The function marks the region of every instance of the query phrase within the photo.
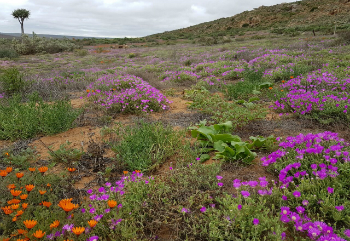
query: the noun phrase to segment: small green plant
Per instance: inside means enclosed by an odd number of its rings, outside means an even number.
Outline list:
[[[21,103],[21,95],[15,95],[2,103],[0,106],[0,139],[9,139],[11,140],[31,138],[38,134],[50,135],[65,131],[72,127],[75,119],[80,115],[81,111],[73,108],[68,100],[59,100],[49,104],[44,102],[36,93],[29,95],[29,103]]]
[[[62,163],[62,162],[70,167],[72,167],[76,166],[81,157],[84,153],[83,149],[81,148],[80,150],[75,148],[70,147],[70,146],[72,143],[68,141],[66,141],[66,143],[60,145],[60,147],[58,150],[50,152],[51,158],[52,156],[52,161]]]
[[[23,91],[29,84],[29,82],[25,81],[24,78],[23,74],[16,68],[12,68],[5,70],[1,76],[0,77],[0,81],[2,88],[5,93],[5,94],[10,95]]]
[[[135,126],[130,126],[123,128],[120,127],[115,130],[116,138],[118,141],[110,143],[112,150],[116,153],[119,160],[127,164],[129,170],[140,170],[149,171],[156,168],[169,158],[176,154],[179,159],[181,155],[185,159],[194,159],[195,155],[193,151],[191,151],[190,144],[185,141],[181,141],[186,133],[174,131],[170,126],[165,126],[160,123],[148,123],[143,121],[135,122]]]
[[[251,163],[256,156],[256,154],[250,150],[254,147],[259,147],[254,145],[255,143],[262,146],[263,144],[257,140],[250,144],[246,142],[243,142],[239,136],[230,134],[229,132],[232,128],[232,122],[229,121],[224,123],[210,126],[205,126],[207,121],[201,121],[199,127],[192,127],[191,135],[199,140],[202,147],[203,147],[202,152],[216,151],[215,159],[223,159],[227,161],[236,161],[241,160],[247,164]],[[207,153],[206,155],[201,157],[203,161],[208,157]]]
[[[128,56],[128,58],[132,58],[137,57],[137,54],[135,53],[130,53]]]
[[[18,57],[19,55],[16,51],[10,48],[0,48],[0,59],[2,58],[6,58],[13,59]]]
[[[82,57],[88,55],[88,51],[85,49],[74,49],[74,53],[78,56]]]
[[[4,157],[2,160],[2,163],[6,165],[13,166],[14,168],[18,168],[22,170],[25,169],[26,169],[30,166],[30,162],[35,161],[37,158],[33,149],[29,148],[27,148],[21,150],[15,154],[14,155],[12,151],[9,151],[5,152]]]

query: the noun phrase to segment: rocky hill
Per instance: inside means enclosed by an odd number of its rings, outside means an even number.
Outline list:
[[[290,3],[284,3],[271,6],[261,6],[251,11],[246,11],[231,17],[223,18],[216,20],[181,29],[162,33],[167,35],[171,34],[173,35],[194,34],[210,34],[242,29],[245,30],[267,30],[282,28],[299,28],[300,30],[307,29],[327,27],[337,25],[337,27],[347,28],[350,24],[350,0],[304,0]],[[161,37],[162,34],[150,35],[156,37]]]

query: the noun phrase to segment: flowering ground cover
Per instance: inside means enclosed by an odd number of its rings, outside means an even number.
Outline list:
[[[306,40],[299,38],[282,38],[242,41],[207,47],[190,44],[122,49],[111,48],[106,45],[91,47],[69,53],[35,55],[0,61],[0,110],[3,114],[0,123],[0,240],[198,240],[350,240],[350,177],[349,86],[350,46],[337,44],[333,36],[326,36],[327,40],[317,37]],[[278,123],[285,129],[289,123],[298,124],[300,120],[312,121],[311,127],[277,131],[274,127]],[[82,127],[84,139],[70,142],[68,128]],[[272,127],[267,131],[250,128],[263,122]],[[179,125],[176,115],[188,120]],[[62,146],[55,143],[58,138],[64,139]],[[192,116],[200,117],[200,121],[193,122]],[[247,133],[241,137],[236,133]]]

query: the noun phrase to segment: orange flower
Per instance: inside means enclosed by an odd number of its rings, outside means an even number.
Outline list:
[[[75,168],[68,168],[66,169],[70,172],[73,172],[77,169]]]
[[[85,91],[88,93],[91,91],[88,89]]]
[[[291,79],[295,78],[293,77],[295,76],[290,76]]]
[[[128,171],[123,171],[124,175],[128,174]]]
[[[269,87],[270,90],[274,88],[270,87]]]
[[[1,208],[4,212],[7,216],[8,215],[12,213],[13,211],[10,206],[4,206],[6,207],[1,207]]]
[[[55,228],[57,228],[59,226],[60,222],[59,220],[55,220],[51,225],[50,223],[50,229]]]
[[[17,217],[16,216],[12,218],[12,221],[15,222],[17,221]]]
[[[4,155],[9,156],[9,153],[7,152],[4,153],[6,154]]]
[[[45,166],[43,167],[38,168],[39,172],[43,174],[48,170],[48,167]]]
[[[11,204],[11,208],[14,210],[18,209],[19,208],[19,204],[13,204],[12,206]]]
[[[6,187],[9,189],[14,189],[16,187],[15,184],[10,184]]]
[[[88,222],[89,225],[92,229],[97,223],[97,221],[95,220],[91,220],[89,221]]]
[[[85,230],[85,228],[83,227],[74,227],[72,230],[72,232],[78,236],[84,232]]]
[[[25,186],[27,191],[29,192],[33,190],[35,186],[31,184]]]
[[[37,169],[33,167],[34,168],[29,168],[28,167],[29,171],[33,172]]]
[[[66,213],[67,211],[67,213],[75,208],[75,205],[72,203],[71,202],[72,198],[68,199],[63,199],[59,202],[58,206],[62,208]]]
[[[112,208],[116,206],[117,204],[118,203],[114,200],[108,200],[108,202],[107,203],[110,208]]]
[[[6,177],[8,173],[7,172],[6,170],[0,170],[0,176],[2,177]]]
[[[15,241],[26,241],[26,239],[18,239]]]
[[[28,207],[28,203],[22,203],[22,208],[25,209]]]
[[[50,185],[48,182],[47,187],[51,187],[51,183]]]
[[[140,173],[142,171],[138,170],[135,170],[136,173]]]
[[[48,191],[44,190],[39,190],[39,193],[42,195],[46,193]]]
[[[284,90],[281,90],[282,93]]]
[[[285,83],[285,80],[282,80],[282,83]]]
[[[42,232],[40,229],[38,230],[32,235],[39,239],[43,238],[45,234],[45,232]]]
[[[15,216],[19,216],[23,214],[23,210],[19,210],[19,212],[18,210]]]
[[[15,197],[20,195],[22,191],[18,190],[11,189],[10,191],[13,196],[15,196]]]
[[[13,204],[17,204],[21,202],[20,200],[16,199],[12,199],[8,201],[9,206],[10,205]]]
[[[13,168],[11,167],[7,167],[6,170],[8,173],[12,172]]]
[[[28,196],[28,194],[22,194],[21,196],[20,194],[20,199],[25,200]]]
[[[16,177],[19,179],[23,177],[24,175],[24,173],[18,172],[20,173],[16,173]]]
[[[27,229],[30,229],[34,227],[37,223],[37,221],[33,220],[26,220],[23,222]]]
[[[104,63],[102,60],[101,63]]]
[[[42,203],[43,205],[44,206],[48,208],[53,204],[50,202],[43,201]]]
[[[6,238],[2,239],[2,241],[9,241],[11,239],[9,238]]]
[[[21,235],[27,233],[27,231],[23,229],[19,229],[17,230],[18,234],[20,234]]]

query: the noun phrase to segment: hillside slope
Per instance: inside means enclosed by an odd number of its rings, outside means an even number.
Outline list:
[[[160,37],[164,34],[170,34],[179,35],[186,34],[210,34],[230,31],[240,29],[254,29],[258,30],[280,28],[298,28],[303,29],[313,27],[317,28],[318,27],[335,26],[335,22],[338,27],[350,26],[350,18],[349,14],[350,10],[350,0],[304,0],[291,3],[284,3],[271,6],[261,6],[251,11],[246,11],[231,17],[223,18],[209,22],[202,23],[194,26],[172,31],[168,31],[162,34],[150,35],[153,37]]]

